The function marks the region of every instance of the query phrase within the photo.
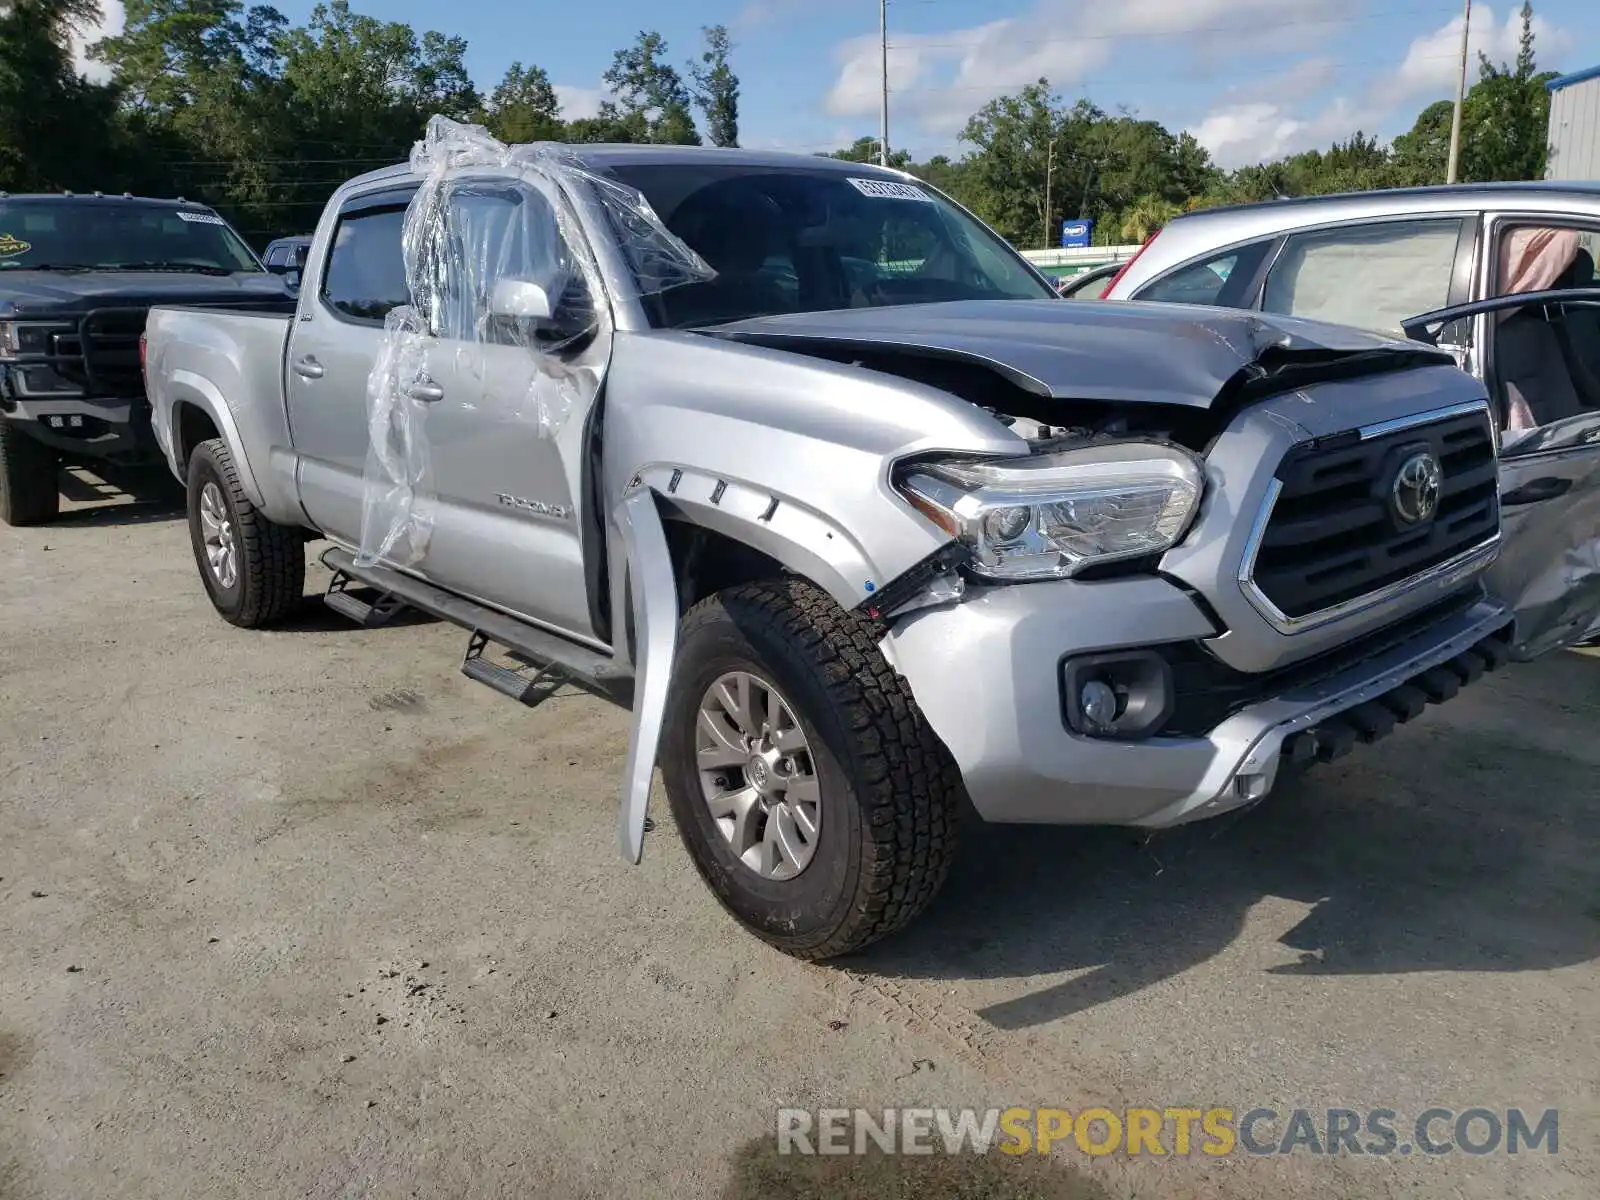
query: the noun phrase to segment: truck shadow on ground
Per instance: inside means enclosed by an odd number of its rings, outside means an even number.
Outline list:
[[[779,1154],[775,1138],[761,1136],[744,1145],[732,1158],[730,1176],[718,1200],[929,1200],[1110,1200],[1111,1193],[1081,1167],[1057,1157],[935,1154],[924,1156],[889,1156],[882,1153],[818,1156]]]
[[[58,472],[58,483],[63,499],[70,503],[93,506],[64,509],[53,523],[78,527],[131,525],[184,519],[186,511],[184,490],[163,466],[132,468],[97,465],[93,471],[79,467],[70,467]]]
[[[1572,654],[1560,654],[1478,685],[1487,693],[1452,722],[1446,705],[1382,743],[1302,777],[1252,811],[1165,832],[1149,840],[1131,831],[983,826],[974,829],[945,893],[931,911],[903,934],[850,960],[849,965],[889,976],[946,980],[1022,979],[1038,973],[1079,972],[1064,982],[978,1010],[995,1027],[1015,1029],[1050,1023],[1170,979],[1222,953],[1238,936],[1250,909],[1264,898],[1279,897],[1313,906],[1281,939],[1288,961],[1267,973],[1356,976],[1431,971],[1533,971],[1600,958],[1600,760],[1591,737],[1600,707],[1600,661]]]

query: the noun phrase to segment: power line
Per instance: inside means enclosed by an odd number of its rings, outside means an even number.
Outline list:
[[[1027,81],[961,85],[937,85],[895,88],[895,94],[939,92],[1011,91],[1031,86],[1039,82],[1036,78]],[[1325,67],[1343,67],[1394,63],[1390,57],[1352,60],[1318,60]],[[1126,83],[1128,79],[1092,78],[1071,78],[1061,85],[1083,87],[1090,85],[1109,86]],[[1458,54],[1452,52],[1445,54],[1411,56],[1406,61],[1456,60]],[[1234,78],[1253,79],[1265,79],[1282,73],[1281,67],[1251,75],[1232,74]],[[1195,85],[1208,84],[1212,81],[1197,81]],[[1176,82],[1169,79],[1166,83]]]
[[[1095,41],[1132,41],[1162,37],[1180,37],[1206,33],[1245,33],[1261,31],[1262,25],[1259,21],[1254,23],[1217,26],[1203,26],[1156,30],[1137,30],[1100,34],[1080,34],[1067,37],[1027,38],[1027,46]],[[1271,24],[1273,30],[1288,27],[1355,24],[1407,15],[1430,14],[1445,15],[1454,11],[1453,7],[1446,9],[1435,4],[1427,7],[1388,10],[1356,16],[1274,20]],[[919,42],[900,44],[890,43],[889,49],[925,50],[930,49],[971,49],[975,40],[951,42]],[[897,0],[898,4],[914,0]]]

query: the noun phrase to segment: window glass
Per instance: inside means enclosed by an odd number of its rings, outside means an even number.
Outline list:
[[[1263,291],[1263,310],[1402,336],[1402,321],[1447,305],[1462,222],[1459,218],[1376,223],[1290,236],[1270,272]]]
[[[1542,305],[1502,312],[1495,318],[1493,341],[1493,382],[1508,431],[1536,428],[1600,409],[1600,304],[1575,298],[1571,303]],[[1520,225],[1507,228],[1499,234],[1495,264],[1495,295],[1509,295],[1594,287],[1596,230],[1571,227]]]
[[[1258,244],[1236,250],[1200,263],[1185,267],[1151,283],[1137,293],[1134,298],[1143,301],[1208,305],[1235,305],[1243,302],[1243,294],[1265,251],[1265,245]]]
[[[548,198],[536,188],[497,180],[465,180],[451,182],[443,252],[448,254],[448,265],[440,274],[443,286],[432,322],[437,336],[466,340],[479,340],[526,345],[526,332],[491,319],[490,309],[496,286],[503,281],[534,282],[544,290],[561,325],[583,327],[593,316],[581,267],[570,250]]]
[[[63,197],[21,199],[0,197],[0,271],[23,269],[77,269],[101,271],[166,271],[211,274],[254,273],[262,270],[246,245],[218,214],[199,208],[171,203],[101,198]]]
[[[409,302],[402,250],[402,234],[406,207],[400,206],[355,212],[341,217],[322,284],[322,298],[335,310],[354,319],[381,321],[390,310]]]
[[[652,324],[677,327],[717,323],[770,314],[958,300],[1052,299],[1055,293],[998,237],[927,187],[879,176],[865,166],[857,174],[830,168],[766,168],[708,163],[693,164],[625,164],[610,171],[621,183],[639,189],[670,230],[694,249],[719,273],[711,281],[674,288],[645,300]],[[647,262],[634,266],[645,275]]]

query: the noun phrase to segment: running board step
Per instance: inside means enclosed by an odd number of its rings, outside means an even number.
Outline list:
[[[507,648],[517,658],[526,661],[536,670],[556,671],[569,682],[630,709],[633,704],[633,675],[630,669],[602,653],[383,565],[356,567],[351,552],[334,547],[321,554],[321,560],[336,576],[344,575],[408,606],[465,628],[473,635],[473,644],[482,641],[475,654],[471,642],[462,665],[463,673],[527,704],[522,695],[532,686],[531,677],[516,669],[499,666],[481,658],[482,649],[491,642]],[[536,702],[542,695],[529,693]]]
[[[365,628],[376,628],[387,624],[408,607],[400,598],[376,588],[360,586],[360,582],[344,571],[335,570],[324,597],[325,606]],[[352,590],[351,584],[358,585]]]
[[[489,638],[480,631],[472,631],[461,668],[463,674],[522,704],[533,707],[548,697],[559,687],[564,675],[560,668],[552,664],[524,663],[512,666],[498,664],[484,657],[484,652],[491,643]]]

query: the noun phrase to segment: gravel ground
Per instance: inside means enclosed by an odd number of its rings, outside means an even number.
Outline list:
[[[842,964],[818,968],[783,958],[739,931],[698,883],[660,802],[642,867],[619,861],[614,834],[626,715],[567,690],[529,712],[458,674],[464,633],[427,621],[358,631],[311,601],[286,629],[248,634],[218,620],[203,597],[171,490],[141,479],[128,496],[80,479],[61,523],[0,537],[0,1197],[725,1196],[1592,1197],[1599,1194],[1600,956],[1600,659],[1573,653],[1497,675],[1383,744],[1315,774],[1255,812],[1139,842],[1122,831],[979,829],[938,905],[905,935]],[[777,1106],[1109,1105],[1394,1109],[1404,1122],[1429,1106],[1561,1109],[1558,1154],[1139,1158],[804,1160],[774,1154]]]

